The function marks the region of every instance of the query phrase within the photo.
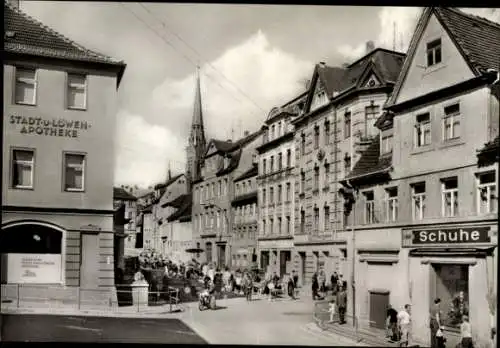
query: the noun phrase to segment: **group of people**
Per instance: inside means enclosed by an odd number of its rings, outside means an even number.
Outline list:
[[[400,341],[400,345],[403,347],[408,347],[411,318],[410,312],[412,307],[407,303],[402,310],[398,312],[390,305],[387,311],[387,320],[386,324],[387,330],[387,335],[392,342]]]
[[[327,287],[326,276],[324,270],[320,270],[319,272],[315,272],[312,277],[312,294],[313,300],[323,299],[324,297],[330,289],[333,295],[335,295],[344,287],[345,289],[346,283],[341,274],[340,275],[334,271],[330,278],[330,283]]]
[[[298,286],[298,275],[294,269],[291,274],[285,273],[282,279],[278,276],[276,272],[270,273],[269,271],[265,276],[264,282],[261,287],[261,293],[270,296],[267,298],[271,301],[277,298],[280,292],[286,293],[292,300],[296,299],[296,290]]]

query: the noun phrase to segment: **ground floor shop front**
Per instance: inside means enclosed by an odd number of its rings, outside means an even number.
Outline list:
[[[411,304],[411,336],[414,341],[423,345],[431,345],[430,311],[438,297],[441,301],[440,308],[448,347],[455,347],[460,339],[459,326],[465,314],[469,317],[472,328],[474,347],[490,347],[492,343],[491,339],[492,319],[496,314],[497,280],[497,225],[490,222],[479,221],[458,224],[413,226],[397,229],[386,229],[366,231],[358,231],[356,253],[356,313],[360,326],[384,330],[388,305],[392,305],[398,311],[403,309],[405,304]],[[402,243],[397,248],[397,242]]]
[[[67,292],[67,296],[72,297],[74,288],[94,293],[95,296],[103,296],[113,300],[117,297],[114,289],[115,281],[115,234],[113,230],[113,212],[103,212],[82,214],[76,210],[72,212],[46,211],[42,212],[30,211],[26,208],[11,212],[4,209],[2,216],[1,241],[2,254],[1,265],[2,283],[4,287],[10,285],[19,285],[25,289],[32,289],[33,296],[53,296],[56,292],[62,296]]]
[[[291,275],[293,268],[292,258],[293,242],[293,237],[287,236],[288,237],[259,238],[257,245],[259,260],[259,268],[270,274],[276,273],[280,278],[287,274]]]
[[[219,268],[222,269],[226,267],[230,267],[232,249],[231,244],[229,238],[225,237],[218,237],[215,235],[202,235],[200,241],[197,243],[200,243],[200,248],[203,249],[203,253],[198,261],[202,262],[210,263]]]

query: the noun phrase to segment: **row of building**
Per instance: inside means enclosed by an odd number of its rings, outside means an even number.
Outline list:
[[[185,210],[176,205],[172,195],[170,206],[176,208],[159,220],[152,207],[169,207],[158,202],[169,195],[173,184],[170,180],[154,201],[141,212],[143,227],[138,231],[144,242],[171,254],[176,247],[178,260],[186,261],[194,257],[201,262],[212,262],[222,267],[240,268],[254,265],[280,275],[297,270],[301,284],[309,284],[313,273],[323,270],[329,275],[336,271],[348,280],[349,313],[355,316],[360,326],[384,328],[387,304],[401,308],[406,302],[413,305],[414,335],[424,343],[429,341],[428,310],[436,297],[445,304],[446,326],[452,339],[456,339],[457,309],[452,306],[464,295],[473,328],[475,343],[486,344],[492,325],[485,313],[496,314],[489,299],[497,294],[498,143],[499,105],[500,25],[455,9],[428,8],[423,11],[406,54],[373,47],[370,43],[364,56],[348,65],[336,68],[321,62],[315,66],[308,89],[280,107],[273,108],[259,130],[236,141],[206,140],[198,79],[192,127],[187,153],[186,186],[181,195]],[[172,230],[180,232],[174,239],[167,232]],[[154,221],[168,223],[155,228]]]
[[[25,14],[5,2],[3,168],[2,199],[2,283],[40,285],[39,296],[50,284],[73,298],[75,288],[108,290],[112,297],[116,268],[123,267],[123,254],[133,254],[152,247],[176,261],[187,262],[191,259],[236,268],[254,266],[283,275],[295,268],[302,285],[308,285],[314,272],[324,269],[328,276],[336,270],[348,281],[349,312],[361,327],[384,327],[386,305],[413,304],[413,336],[428,345],[429,307],[436,296],[443,300],[448,339],[456,338],[457,313],[467,308],[476,345],[486,346],[492,325],[486,313],[496,316],[497,264],[499,76],[500,62],[500,25],[450,8],[426,8],[421,16],[406,54],[368,46],[366,55],[346,66],[334,67],[321,63],[315,66],[308,89],[285,104],[272,109],[262,127],[238,140],[206,140],[198,77],[191,130],[188,143],[186,172],[172,176],[145,195],[134,195],[124,188],[113,188],[115,145],[109,130],[115,130],[116,94],[126,64],[78,45]]]

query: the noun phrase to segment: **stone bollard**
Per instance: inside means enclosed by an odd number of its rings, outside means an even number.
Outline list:
[[[132,289],[132,294],[134,307],[136,307],[138,311],[139,311],[141,307],[147,307],[148,305],[148,292],[149,284],[144,280],[136,280],[138,281],[134,281],[131,285]]]

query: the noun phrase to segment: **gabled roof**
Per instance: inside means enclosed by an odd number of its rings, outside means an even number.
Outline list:
[[[455,44],[458,50],[475,75],[478,76],[490,69],[499,70],[500,65],[500,25],[483,18],[465,13],[457,9],[451,8],[428,7],[424,9],[415,30],[408,49],[407,58],[404,64],[395,86],[394,91],[386,103],[386,107],[394,105],[404,81],[409,68],[410,67],[421,37],[427,25],[429,18],[434,14]]]
[[[168,206],[176,208],[180,208],[183,204],[184,205],[187,200],[189,200],[189,198],[190,194],[183,194],[178,196],[172,200],[162,204],[162,207],[166,207]]]
[[[126,66],[124,62],[86,48],[78,44],[14,7],[4,1],[4,51],[10,53],[23,54],[49,58],[53,58],[84,62],[99,63],[119,68],[118,77],[118,85],[124,72]]]
[[[380,172],[385,170],[389,170],[392,164],[392,156],[380,156],[380,138],[376,136],[373,141],[363,153],[351,172],[346,176],[347,180],[364,176],[374,173]]]
[[[118,200],[136,201],[137,199],[138,198],[129,193],[124,189],[120,187],[113,187],[113,199]]]
[[[178,209],[166,219],[168,220],[166,221],[170,222],[178,220],[186,221],[190,221],[192,205],[192,195],[182,195],[182,201]]]
[[[253,166],[238,177],[233,180],[233,182],[235,182],[243,180],[248,178],[253,177],[258,175],[258,165],[254,164]]]
[[[154,190],[162,189],[166,189],[167,188],[176,181],[182,176],[184,175],[183,173],[175,176],[168,180],[164,183],[157,184],[154,186]]]

